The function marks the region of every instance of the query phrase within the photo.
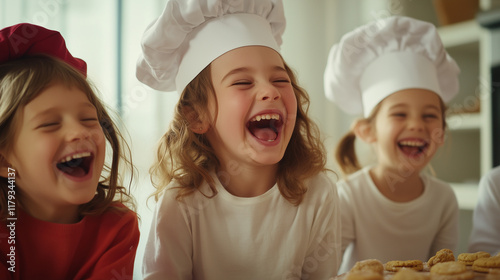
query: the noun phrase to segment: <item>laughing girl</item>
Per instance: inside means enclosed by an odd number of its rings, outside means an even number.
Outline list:
[[[347,34],[331,50],[325,74],[325,89],[328,96],[347,112],[364,114],[364,118],[355,122],[352,130],[341,141],[337,147],[337,162],[348,177],[339,183],[339,191],[342,213],[342,242],[343,260],[340,273],[347,271],[360,259],[378,259],[384,263],[390,260],[417,260],[426,261],[441,249],[455,249],[458,241],[458,207],[456,198],[450,185],[422,172],[444,141],[445,121],[445,105],[458,91],[458,67],[451,57],[446,53],[435,28],[432,24],[405,17],[394,16],[386,19],[382,19],[361,27]],[[363,168],[359,165],[354,148],[354,141],[357,137],[372,147],[377,157],[376,163]]]
[[[105,108],[86,79],[86,64],[82,60],[72,57],[65,46],[64,40],[58,32],[29,24],[21,24],[0,30],[0,141],[0,216],[2,223],[0,230],[0,279],[113,279],[117,277],[132,277],[134,259],[139,237],[137,215],[123,204],[134,206],[125,188],[119,185],[118,164],[127,158],[122,156],[122,138]],[[107,144],[111,148],[110,165],[105,163]]]
[[[327,279],[334,275],[339,264],[340,220],[336,188],[326,175],[324,150],[315,125],[306,114],[309,102],[306,92],[298,86],[294,75],[278,52],[285,21],[281,1],[261,0],[227,0],[211,1],[201,0],[185,5],[183,0],[171,0],[158,20],[153,22],[144,35],[143,42],[144,57],[139,61],[137,76],[146,84],[159,90],[168,91],[176,90],[181,94],[170,128],[161,139],[156,162],[152,169],[158,202],[145,252],[143,274],[145,279]]]

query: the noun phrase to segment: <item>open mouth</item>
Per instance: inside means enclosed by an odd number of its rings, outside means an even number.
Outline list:
[[[405,154],[409,156],[417,156],[423,154],[426,150],[428,146],[428,143],[418,140],[404,140],[397,143],[401,151]]]
[[[90,152],[82,152],[68,156],[63,159],[56,164],[57,168],[63,172],[71,176],[76,177],[82,177],[86,176],[89,172],[91,164],[93,157]]]
[[[275,141],[278,137],[281,128],[283,124],[282,117],[278,114],[273,113],[271,114],[264,114],[258,115],[254,117],[247,123],[247,127],[253,136],[260,140],[270,142]]]

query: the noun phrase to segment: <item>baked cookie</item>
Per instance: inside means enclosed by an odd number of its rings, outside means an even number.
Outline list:
[[[474,271],[483,272],[489,272],[490,269],[500,269],[500,256],[493,256],[495,257],[486,258],[482,258],[478,259],[473,262],[472,268]]]
[[[436,264],[439,263],[453,261],[455,261],[455,258],[453,252],[449,249],[441,249],[434,256],[429,259],[427,263],[429,267],[431,267]]]
[[[457,259],[460,262],[470,266],[474,263],[475,260],[482,258],[489,258],[490,256],[490,254],[486,252],[482,251],[474,253],[463,253],[458,256]]]
[[[385,264],[385,270],[389,271],[396,272],[404,268],[409,268],[418,271],[422,271],[423,269],[423,262],[420,260],[408,260],[406,261],[390,261]]]
[[[394,280],[429,280],[429,276],[425,274],[421,273],[418,272],[412,269],[403,268],[396,273],[394,275],[391,279]]]
[[[379,260],[375,259],[369,259],[365,260],[359,261],[351,268],[350,272],[363,271],[372,271],[377,273],[381,275],[383,275],[384,271],[384,267],[382,263]]]
[[[430,269],[431,279],[436,280],[470,280],[474,279],[474,273],[466,268],[466,265],[462,263],[453,261],[454,262],[445,262],[436,264]]]
[[[365,271],[351,271],[346,274],[345,280],[384,280],[384,276],[376,272],[368,270],[363,270]]]

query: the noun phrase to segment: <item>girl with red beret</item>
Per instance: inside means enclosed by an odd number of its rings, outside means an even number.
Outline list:
[[[0,279],[131,279],[139,235],[137,215],[124,204],[134,207],[126,189],[119,184],[118,166],[123,160],[132,167],[131,162],[123,155],[124,142],[114,123],[86,77],[86,65],[84,61],[73,57],[66,48],[64,40],[58,32],[29,24],[20,24],[0,30],[0,245]],[[106,164],[106,145],[112,149],[108,155],[111,164]]]

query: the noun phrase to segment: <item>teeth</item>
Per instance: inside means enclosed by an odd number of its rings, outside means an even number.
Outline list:
[[[422,142],[418,141],[402,141],[401,140],[400,145],[407,146],[418,147],[426,145]]]
[[[70,161],[73,159],[84,158],[84,157],[88,157],[92,154],[89,152],[81,152],[83,153],[74,154],[70,156],[68,156],[60,161],[62,163]]]
[[[259,115],[252,118],[250,121],[270,120],[272,119],[279,120],[280,118],[279,114],[262,114],[264,115]]]

